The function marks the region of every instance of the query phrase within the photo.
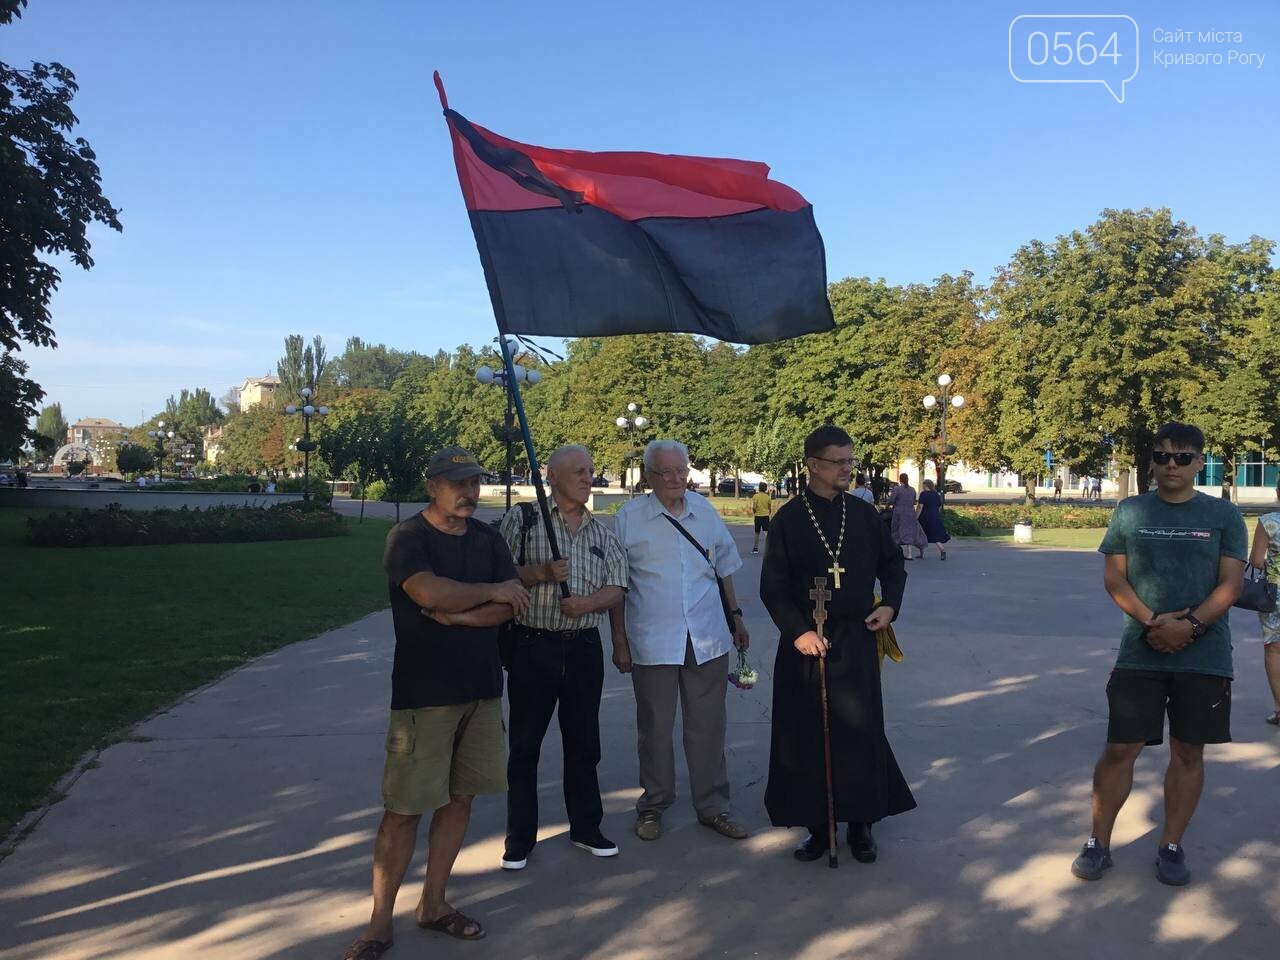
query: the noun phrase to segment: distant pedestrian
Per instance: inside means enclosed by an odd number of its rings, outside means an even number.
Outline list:
[[[274,480],[268,479],[266,486],[265,493],[272,494],[276,492],[276,485]]]
[[[1265,514],[1259,518],[1253,542],[1250,561],[1253,566],[1263,571],[1268,581],[1280,588],[1280,511]],[[1280,610],[1260,614],[1264,656],[1264,667],[1274,702],[1274,711],[1265,719],[1268,724],[1280,725]],[[1280,501],[1280,484],[1275,491]]]
[[[140,488],[145,488],[147,484],[147,479],[144,474],[140,474],[137,479],[137,486]]]
[[[867,479],[864,473],[857,473],[855,479],[855,485],[854,490],[850,491],[852,495],[870,504],[874,504],[875,498],[872,492],[867,485]]]
[[[1090,480],[1087,476],[1081,478],[1081,498],[1085,500],[1090,499],[1091,489]]]
[[[1057,502],[1061,500],[1063,485],[1062,480],[1060,476],[1055,476],[1053,479],[1054,501]]]
[[[924,531],[917,517],[916,506],[917,496],[915,490],[910,486],[908,475],[904,473],[899,475],[899,485],[890,490],[886,503],[892,512],[891,527],[894,542],[902,546],[905,560],[914,560],[917,549],[920,557],[924,557],[924,548],[928,541]]]
[[[1095,477],[1092,481],[1092,498],[1098,501],[1101,497],[1102,483],[1101,477]]]
[[[941,561],[947,559],[944,544],[949,543],[950,537],[946,529],[942,514],[942,498],[936,490],[934,481],[926,479],[922,483],[923,489],[919,496],[917,508],[918,519],[928,542],[938,546]],[[925,554],[922,548],[921,557]]]
[[[759,554],[759,543],[762,532],[767,536],[772,515],[773,503],[768,491],[767,483],[761,482],[757,492],[751,498],[753,511],[754,531],[754,538],[751,552],[754,556]]]

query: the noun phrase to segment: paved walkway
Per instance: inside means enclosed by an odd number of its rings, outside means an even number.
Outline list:
[[[490,931],[485,943],[461,943],[414,929],[411,918],[423,856],[399,902],[398,939],[391,957],[647,960],[651,958],[991,958],[1258,958],[1275,955],[1280,907],[1277,787],[1280,780],[1280,734],[1260,721],[1268,708],[1255,620],[1237,612],[1236,743],[1210,749],[1206,793],[1188,845],[1194,885],[1176,891],[1152,877],[1164,751],[1146,755],[1115,837],[1116,868],[1097,885],[1073,880],[1067,868],[1087,830],[1089,775],[1105,731],[1104,685],[1120,619],[1103,597],[1095,554],[958,543],[947,561],[914,562],[899,632],[908,660],[885,667],[889,735],[921,807],[877,827],[881,862],[865,867],[844,856],[839,871],[792,860],[795,832],[769,828],[762,804],[768,750],[770,677],[775,642],[753,588],[742,589],[763,682],[751,693],[729,689],[729,764],[736,808],[755,836],[734,844],[695,824],[684,784],[660,842],[643,844],[630,833],[636,788],[633,699],[628,682],[608,668],[602,712],[606,832],[623,846],[616,860],[594,860],[568,845],[559,784],[560,750],[553,730],[543,754],[543,841],[522,874],[499,871],[504,807],[499,798],[480,798],[452,888],[453,903],[480,916]],[[386,612],[258,660],[138,728],[138,739],[109,748],[0,869],[0,959],[9,960],[232,958],[335,960],[367,918],[371,839],[379,814],[378,787],[392,644]],[[749,558],[740,583],[753,584],[759,562]],[[734,531],[746,550],[750,532]]]

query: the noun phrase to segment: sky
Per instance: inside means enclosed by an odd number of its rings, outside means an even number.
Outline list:
[[[493,319],[430,73],[441,70],[453,109],[506,137],[547,146],[729,156],[762,161],[811,202],[826,245],[829,279],[862,275],[905,284],[970,270],[983,282],[1023,244],[1088,226],[1104,208],[1166,206],[1202,232],[1240,242],[1255,234],[1279,239],[1280,4],[1271,2],[983,3],[777,2],[559,0],[553,3],[311,0],[32,0],[21,21],[0,29],[0,59],[12,65],[57,60],[76,73],[78,129],[98,153],[105,193],[122,210],[123,234],[94,227],[92,271],[66,266],[52,309],[58,349],[27,348],[20,356],[70,421],[96,415],[134,424],[151,415],[182,388],[208,387],[217,397],[246,377],[273,373],[286,334],[321,335],[335,355],[349,336],[424,353],[491,338]],[[1051,56],[1090,58],[1087,42],[1113,55],[1087,69],[1041,63]],[[1012,21],[1037,14],[1096,14],[1107,9],[1129,20]],[[1101,83],[1022,83],[1022,79],[1110,79],[1114,94]],[[1197,42],[1201,31],[1226,31],[1228,37]],[[1164,64],[1180,53],[1205,62]]]

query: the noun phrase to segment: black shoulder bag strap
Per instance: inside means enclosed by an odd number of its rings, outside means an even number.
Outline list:
[[[722,578],[716,573],[711,555],[700,543],[682,524],[669,514],[664,512],[663,516],[691,543],[711,566],[716,579],[723,612],[732,637],[736,629],[732,608],[729,603]]]

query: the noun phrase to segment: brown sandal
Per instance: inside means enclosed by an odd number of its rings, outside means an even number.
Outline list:
[[[486,933],[479,922],[456,910],[450,913],[431,921],[417,921],[417,925],[423,929],[439,932],[461,940],[476,940],[484,938]],[[477,932],[470,934],[465,932],[468,926],[473,926]]]
[[[344,955],[343,960],[378,960],[393,946],[393,940],[383,941],[358,939],[353,942]]]

